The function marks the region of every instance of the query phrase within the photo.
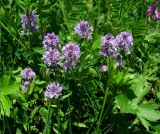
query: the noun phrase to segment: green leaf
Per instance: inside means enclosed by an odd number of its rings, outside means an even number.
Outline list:
[[[144,108],[151,110],[158,109],[159,108],[159,104],[158,106],[155,102],[152,101],[148,101],[150,102],[146,102],[139,105],[139,107]]]
[[[83,128],[87,128],[87,126],[83,123],[78,122],[74,122],[73,125],[76,126]]]
[[[94,42],[93,43],[92,48],[93,50],[97,50],[98,49],[99,50],[101,46],[100,43],[101,45],[101,36],[98,36]]]
[[[43,47],[38,47],[34,48],[34,50],[36,53],[43,54],[45,50],[44,49]]]
[[[148,121],[141,117],[138,117],[138,118],[142,123],[145,128],[149,131],[149,129],[150,123]]]
[[[22,79],[20,76],[15,76],[16,81],[17,83],[21,83]]]
[[[36,106],[38,107],[35,107],[31,113],[30,119],[31,118],[32,119],[35,115],[38,110],[39,110],[40,106]]]
[[[18,73],[23,69],[20,67],[16,70],[11,72],[14,74]]]
[[[19,128],[16,130],[16,134],[22,134],[21,130]]]
[[[38,85],[43,85],[47,83],[46,81],[36,81],[35,84]]]
[[[98,76],[98,74],[96,70],[90,67],[89,70],[89,72],[95,76]]]
[[[133,84],[131,85],[130,89],[133,90],[134,94],[138,97],[135,99],[134,98],[135,104],[138,104],[141,100],[142,102],[143,97],[150,91],[150,87],[148,83],[144,78],[144,77],[140,75],[141,76],[136,76],[138,77],[133,80]]]
[[[153,110],[149,108],[143,108],[139,106],[138,109],[139,111],[137,113],[138,116],[143,117],[143,118],[148,120],[151,121],[155,122],[156,121],[160,119],[160,112],[156,110]]]
[[[2,115],[5,115],[9,117],[10,115],[10,109],[12,106],[12,102],[7,96],[1,95],[0,98],[0,102],[2,103],[1,107],[1,111]]]
[[[60,98],[62,99],[60,100],[63,100],[67,98],[72,95],[72,92],[68,93],[70,94],[64,95]]]
[[[29,92],[29,94],[32,94],[33,91],[35,86],[34,81],[32,81],[30,85]]]
[[[0,90],[1,92],[2,88],[8,85],[10,80],[10,77],[6,75],[5,75],[1,77],[0,80]]]
[[[115,97],[115,99],[116,107],[120,109],[121,113],[132,113],[132,114],[136,113],[136,109],[132,106],[129,104],[129,101],[127,97],[123,95],[119,95]]]
[[[15,81],[11,83],[10,81],[10,77],[5,75],[4,76],[0,78],[0,94],[3,95],[8,95],[16,97],[22,97],[19,91],[19,84],[15,82]]]
[[[159,93],[158,91],[157,96],[160,100],[160,92]]]

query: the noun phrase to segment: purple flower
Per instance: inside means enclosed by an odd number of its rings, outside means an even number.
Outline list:
[[[86,21],[81,21],[80,24],[79,22],[75,28],[75,31],[81,38],[92,39],[92,35],[93,27],[89,26],[88,22]]]
[[[158,7],[158,3],[157,0],[155,0],[152,5],[152,9],[154,10]]]
[[[31,32],[35,32],[37,30],[36,27],[36,14],[35,13],[31,11],[29,14],[25,13],[22,14],[21,19],[22,26],[24,30],[23,29],[22,33],[27,34],[28,34],[29,29]]]
[[[100,70],[103,74],[104,73],[108,71],[108,66],[104,65],[103,64]]]
[[[57,44],[59,43],[59,37],[58,36],[53,33],[55,32],[51,33],[47,33],[46,37],[45,35],[44,38],[43,42],[44,48],[46,48],[48,50],[51,48],[57,48]]]
[[[29,86],[30,82],[28,81],[24,81],[22,84],[21,88],[23,92],[26,92]]]
[[[65,57],[65,58],[70,59],[78,59],[80,56],[80,50],[79,46],[75,43],[68,43],[70,44],[66,44],[64,47],[63,45],[62,52]]]
[[[60,57],[61,59],[59,51],[56,49],[51,49],[47,51],[46,51],[43,56],[44,62],[47,66],[51,67],[52,66],[56,67],[56,66],[60,65]]]
[[[122,68],[123,67],[123,63],[122,59],[119,59],[116,64],[117,66],[117,68]]]
[[[148,17],[151,17],[152,16],[152,12],[153,12],[152,6],[149,6],[147,11]]]
[[[21,75],[23,80],[29,80],[33,79],[36,75],[34,71],[30,68],[24,68],[26,69],[22,70]]]
[[[155,10],[154,20],[157,22],[159,18],[159,14],[158,9],[157,7]]]
[[[150,22],[150,19],[153,14],[153,11],[155,13],[154,16],[154,20],[157,22],[159,18],[158,5],[158,4],[157,0],[155,0],[152,5],[148,7],[147,13],[148,15],[148,19]]]
[[[80,49],[78,45],[74,43],[68,43],[70,44],[65,44],[67,45],[63,46],[62,51],[63,56],[64,54],[65,63],[64,61],[64,66],[65,70],[66,70],[72,67],[74,68],[75,67],[79,57],[80,57]]]
[[[122,68],[123,66],[122,55],[120,53],[116,53],[117,60],[116,64],[117,68]]]
[[[57,98],[63,94],[61,94],[62,88],[58,82],[57,84],[54,82],[52,83],[48,85],[47,84],[46,90],[44,94],[45,97],[50,99],[55,98]]]
[[[130,49],[133,42],[133,38],[131,34],[127,32],[121,32],[120,34],[116,36],[117,45],[120,50],[125,50],[127,54],[130,54]]]
[[[101,44],[102,48],[100,54],[102,57],[108,56],[112,56],[116,53],[116,49],[117,45],[116,41],[113,35],[112,34],[108,34],[104,36],[103,36],[101,40]]]
[[[116,55],[117,59],[122,59],[122,55],[121,54],[117,52]]]
[[[69,60],[65,60],[64,65],[64,69],[65,71],[69,69],[70,68],[75,68],[76,66],[76,62],[77,64],[78,60],[71,60],[67,59]]]

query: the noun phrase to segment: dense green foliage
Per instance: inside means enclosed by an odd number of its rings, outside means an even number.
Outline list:
[[[159,71],[160,63],[160,42],[159,21],[155,22],[152,18],[150,24],[147,19],[147,7],[152,4],[153,0],[0,0],[0,134],[20,134],[24,133],[47,134],[65,134],[105,134],[109,133],[122,134],[160,134],[160,75]],[[77,42],[81,48],[81,56],[75,69],[71,69],[67,73],[63,70],[46,73],[46,66],[42,58],[44,51],[42,42],[44,34],[49,32],[54,32],[59,36],[61,46],[69,42]],[[108,58],[102,58],[98,55],[101,48],[101,37],[106,34],[111,33],[115,36],[122,31],[126,31],[132,33],[133,39],[133,44],[130,55],[123,54],[123,68],[117,70],[115,61]],[[26,36],[22,34],[21,18],[22,12],[35,10],[37,17],[37,21],[38,31]],[[82,20],[87,20],[94,28],[92,40],[81,39],[75,34],[74,27]],[[54,80],[62,84],[62,96],[57,99],[46,100],[44,96],[45,87]],[[21,89],[22,80],[20,71],[26,67],[31,67],[36,73],[36,77],[32,82],[27,92],[23,93]],[[100,70],[102,63],[108,64],[108,72],[102,73]]]

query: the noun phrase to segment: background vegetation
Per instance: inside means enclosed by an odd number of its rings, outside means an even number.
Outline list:
[[[154,0],[1,0],[0,3],[0,133],[5,134],[20,134],[24,133],[49,134],[55,133],[78,134],[105,134],[109,133],[124,134],[160,134],[160,83],[159,79],[160,75],[159,71],[160,61],[160,42],[159,21],[155,22],[153,18],[148,23],[147,14],[147,10]],[[71,42],[76,42],[81,45],[81,58],[75,69],[71,69],[67,74],[63,71],[46,73],[46,66],[42,59],[44,51],[42,42],[44,34],[49,32],[53,32],[59,36],[61,45]],[[127,31],[133,34],[133,44],[130,55],[123,55],[123,68],[119,69],[115,68],[115,61],[108,58],[104,59],[100,58],[99,53],[101,46],[101,37],[106,34],[111,33],[115,36],[123,31]],[[38,30],[28,36],[22,35],[21,16],[26,11],[35,11],[37,16],[37,26]],[[81,39],[75,34],[74,27],[82,20],[87,20],[94,29],[92,40]],[[57,99],[46,100],[44,96],[45,87],[53,80],[61,83],[63,88],[61,97]],[[20,73],[25,67],[31,67],[36,73],[36,77],[32,82],[28,91],[24,93],[21,90],[22,79]],[[102,74],[100,70],[102,63],[108,64],[108,72]]]

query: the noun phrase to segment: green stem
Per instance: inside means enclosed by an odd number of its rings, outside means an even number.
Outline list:
[[[72,133],[71,120],[70,111],[68,115],[69,125],[69,134],[73,134]],[[69,90],[69,73],[67,69],[66,76],[66,84]],[[70,100],[68,96],[68,106],[70,106]]]
[[[159,21],[157,21],[156,30],[157,33],[158,31],[159,25]]]
[[[98,130],[100,126],[101,125],[103,112],[106,104],[108,94],[109,90],[109,86],[110,72],[111,66],[110,65],[110,61],[109,56],[107,60],[108,64],[108,68],[109,68],[108,72],[108,76],[107,85],[104,98],[102,108],[100,114],[100,116],[98,122]]]

